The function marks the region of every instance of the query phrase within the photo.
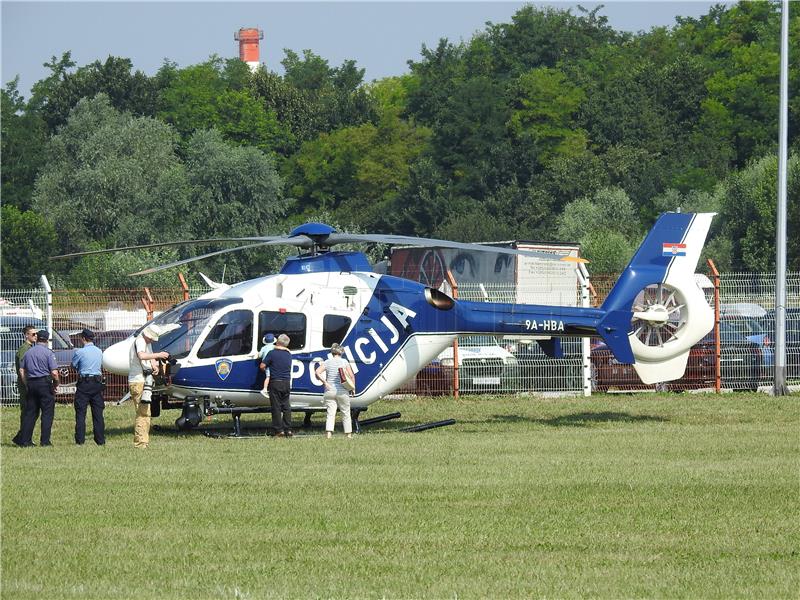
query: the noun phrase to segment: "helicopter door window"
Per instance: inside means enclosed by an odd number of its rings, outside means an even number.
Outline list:
[[[302,313],[281,312],[273,311],[263,311],[259,313],[259,331],[258,340],[262,339],[265,334],[271,333],[277,336],[284,333],[290,337],[289,350],[297,350],[305,347],[306,333],[306,316]]]
[[[203,342],[197,354],[198,358],[245,355],[250,353],[252,348],[252,338],[253,320],[251,311],[241,310],[235,310],[223,315],[209,333]]]
[[[325,315],[323,321],[323,327],[322,346],[326,348],[330,347],[334,343],[341,343],[345,337],[350,328],[351,323],[351,319],[347,317],[339,315]]]

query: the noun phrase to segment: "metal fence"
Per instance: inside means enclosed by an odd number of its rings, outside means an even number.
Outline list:
[[[460,360],[458,383],[460,393],[486,392],[509,393],[517,392],[654,391],[675,391],[715,389],[718,374],[721,390],[754,390],[771,386],[774,375],[774,323],[775,275],[770,273],[728,273],[720,275],[720,330],[721,346],[720,369],[717,373],[715,340],[712,333],[691,349],[685,375],[681,379],[663,384],[647,385],[642,383],[632,366],[620,364],[598,339],[592,339],[588,360],[584,360],[579,343],[564,339],[565,358],[557,360],[546,357],[532,340],[516,339],[500,336],[459,337],[458,347],[467,349],[466,358]],[[790,384],[800,384],[800,272],[789,272],[787,276],[787,379]],[[442,356],[419,374],[403,391],[424,394],[452,394],[455,388],[455,375],[450,352]],[[512,286],[477,286],[458,289],[460,298],[493,302],[511,302],[517,292]],[[593,277],[591,283],[591,304],[599,307],[617,280],[615,275]],[[569,304],[570,294],[561,290],[552,304]],[[713,305],[713,286],[706,289],[708,301]],[[587,379],[591,390],[583,390]],[[500,355],[500,359],[482,360]],[[471,349],[477,345],[479,353]]]
[[[717,375],[712,336],[692,348],[686,373],[682,379],[658,386],[642,384],[630,365],[620,365],[604,347],[572,338],[563,341],[564,359],[551,359],[542,352],[535,340],[517,336],[465,336],[459,339],[458,364],[454,364],[452,350],[444,352],[398,392],[423,395],[452,394],[457,371],[460,393],[587,393],[591,391],[689,390],[714,388]],[[52,330],[52,344],[60,366],[63,384],[56,399],[67,403],[72,400],[76,375],[69,365],[81,329],[88,327],[97,333],[96,344],[104,348],[126,337],[154,315],[187,297],[194,298],[209,290],[204,288],[180,288],[152,290],[48,290],[45,280],[40,288],[4,290],[0,293],[0,405],[17,404],[17,394],[14,356],[22,341],[21,327],[28,324]],[[771,385],[774,368],[774,320],[775,276],[768,273],[727,273],[720,276],[721,387],[726,390],[751,389]],[[512,285],[480,284],[458,287],[458,298],[491,302],[513,302],[522,297],[546,297],[550,304],[601,304],[616,277],[593,277],[587,298],[582,296],[581,285],[573,289],[552,289],[545,279],[538,289],[522,290]],[[800,383],[800,272],[787,273],[787,376],[790,383]],[[126,377],[107,374],[106,400],[115,400],[127,393]]]
[[[17,376],[14,359],[17,350],[23,341],[22,327],[31,325],[39,329],[48,329],[51,333],[50,345],[56,355],[61,382],[55,399],[60,402],[72,402],[78,375],[70,364],[76,347],[81,347],[80,332],[87,327],[96,333],[95,344],[102,349],[124,339],[155,315],[186,298],[193,298],[207,292],[207,288],[132,289],[124,290],[51,290],[44,277],[40,287],[27,289],[3,289],[0,295],[0,405],[14,405],[18,403]],[[108,402],[118,400],[127,393],[127,380],[125,376],[105,373],[106,382],[105,397]]]

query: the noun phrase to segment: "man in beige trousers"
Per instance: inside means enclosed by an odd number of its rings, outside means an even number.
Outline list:
[[[147,448],[149,444],[149,436],[151,417],[151,411],[150,406],[154,375],[158,373],[158,359],[169,359],[169,352],[153,352],[151,344],[159,339],[160,331],[157,325],[151,324],[144,328],[135,339],[130,352],[129,390],[136,412],[134,427],[134,448]]]

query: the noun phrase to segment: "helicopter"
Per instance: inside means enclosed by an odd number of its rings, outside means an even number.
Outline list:
[[[711,330],[715,316],[693,275],[714,214],[669,212],[660,215],[600,308],[462,301],[426,284],[374,272],[363,252],[333,250],[340,243],[412,244],[532,256],[549,260],[576,260],[539,252],[396,235],[340,233],[325,223],[307,223],[293,229],[289,235],[198,240],[190,242],[234,241],[245,244],[147,269],[133,275],[149,273],[244,248],[284,244],[306,251],[288,258],[278,273],[231,285],[214,283],[211,292],[173,306],[103,353],[103,367],[111,373],[128,374],[129,351],[135,336],[148,325],[161,332],[152,350],[169,352],[170,359],[154,391],[154,417],[162,407],[184,410],[175,425],[186,430],[198,425],[204,415],[264,411],[266,402],[260,392],[265,378],[259,367],[259,343],[266,333],[289,335],[292,358],[291,402],[293,411],[310,412],[323,410],[323,384],[314,373],[317,365],[328,358],[331,343],[341,344],[357,378],[350,406],[356,413],[402,386],[461,335],[476,334],[528,335],[534,338],[549,357],[562,358],[560,338],[600,336],[620,363],[632,364],[643,383],[670,381],[684,375],[690,348]],[[185,241],[76,253],[69,256],[189,243]]]

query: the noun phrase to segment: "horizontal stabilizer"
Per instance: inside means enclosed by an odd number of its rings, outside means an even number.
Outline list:
[[[656,362],[644,362],[637,360],[633,365],[639,377],[644,384],[652,384],[680,379],[684,374],[688,362],[689,350],[679,355],[669,359]]]

